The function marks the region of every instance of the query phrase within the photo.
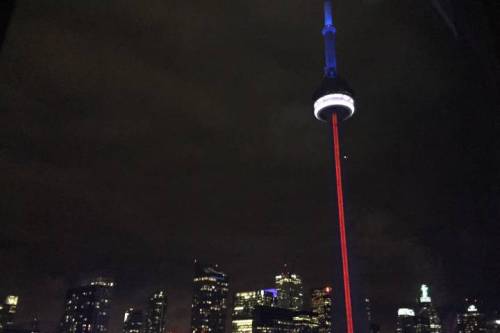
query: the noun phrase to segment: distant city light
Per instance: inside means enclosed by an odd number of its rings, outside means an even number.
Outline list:
[[[264,289],[265,292],[268,292],[273,294],[273,297],[277,297],[277,293],[278,293],[276,288],[267,288],[269,289]]]
[[[476,306],[474,305],[470,305],[467,310],[469,312],[477,312],[478,310]]]
[[[7,296],[5,300],[5,304],[10,305],[17,305],[18,303],[18,296],[10,295],[8,296]]]
[[[401,308],[399,309],[398,310],[398,316],[415,316],[415,314],[414,310],[407,308]]]
[[[422,284],[421,287],[421,293],[420,302],[423,303],[430,303],[431,301],[431,299],[428,293],[429,289],[429,288],[426,284]]]

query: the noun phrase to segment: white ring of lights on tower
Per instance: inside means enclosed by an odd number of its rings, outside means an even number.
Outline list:
[[[341,106],[346,107],[349,111],[349,115],[344,119],[346,119],[352,116],[355,110],[353,98],[348,95],[339,93],[325,95],[315,101],[314,106],[314,114],[317,119],[322,121],[326,120],[320,117],[320,112],[324,109],[330,107],[337,106]]]

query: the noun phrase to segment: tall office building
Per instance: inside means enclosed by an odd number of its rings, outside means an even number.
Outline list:
[[[165,291],[158,291],[149,298],[144,329],[145,333],[164,333],[166,329],[167,302],[167,296]]]
[[[332,311],[333,295],[332,288],[327,286],[327,287],[317,289],[313,289],[311,295],[311,302],[312,312],[317,316],[318,326],[318,333],[332,333]]]
[[[477,306],[477,300],[473,300],[465,299],[465,312],[457,314],[457,333],[485,333],[486,331],[485,321],[484,315],[479,310]]]
[[[416,333],[441,333],[441,325],[439,317],[437,312],[432,303],[431,298],[429,294],[429,287],[424,284],[421,287],[421,295],[418,301],[419,308],[416,317]]]
[[[143,313],[142,310],[134,309],[135,308],[131,308],[126,311],[124,315],[123,328],[123,333],[143,333],[144,319]]]
[[[407,308],[401,308],[397,310],[396,332],[399,333],[415,333],[416,331],[416,321],[415,312],[413,309]]]
[[[275,289],[265,289],[261,290],[244,292],[238,292],[234,295],[232,318],[232,333],[248,333],[252,332],[254,310],[258,306],[272,307],[276,304],[277,290]]]
[[[79,287],[73,288],[68,291],[66,297],[64,313],[58,329],[58,333],[102,333],[107,332],[108,328],[109,315],[109,311],[111,303],[111,296],[114,283],[111,279],[98,278]]]
[[[302,310],[304,298],[303,291],[302,281],[299,275],[288,272],[285,266],[285,272],[280,274],[275,277],[275,284],[277,291],[277,306],[281,308],[295,310]]]
[[[252,316],[253,311],[256,306],[274,306],[277,294],[277,289],[263,289],[263,290],[240,292],[235,293],[233,307],[232,318],[248,318]]]
[[[4,332],[8,329],[12,328],[14,325],[15,314],[16,314],[19,297],[14,295],[8,295],[0,306],[0,333]]]
[[[296,311],[289,309],[265,306],[256,306],[250,319],[245,319],[238,322],[236,326],[233,321],[233,333],[318,333],[318,319],[315,313],[304,311]]]
[[[196,261],[195,264],[195,273],[193,281],[193,292],[191,322],[191,329],[192,333],[225,333],[225,324],[227,312],[228,282],[228,278],[226,274],[218,270],[217,267],[205,266]]]

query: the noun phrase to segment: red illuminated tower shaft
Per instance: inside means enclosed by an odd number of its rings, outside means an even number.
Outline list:
[[[354,333],[353,317],[352,313],[351,294],[350,286],[349,267],[346,230],[345,221],[343,196],[342,177],[341,162],[340,149],[339,128],[338,117],[337,113],[333,113],[331,120],[333,139],[333,150],[335,171],[338,211],[340,244],[341,248],[342,271],[345,302],[346,319],[347,333]]]

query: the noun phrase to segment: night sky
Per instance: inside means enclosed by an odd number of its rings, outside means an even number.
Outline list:
[[[17,1],[0,54],[0,295],[12,293],[21,295],[19,321],[28,321],[36,312],[45,331],[53,331],[60,318],[66,289],[82,278],[100,275],[114,276],[117,286],[113,303],[110,333],[120,333],[122,314],[127,307],[140,306],[156,288],[166,288],[169,294],[168,327],[174,332],[188,332],[194,258],[217,264],[231,276],[231,292],[269,287],[285,262],[303,277],[306,289],[327,284],[333,271],[335,207],[333,203],[329,127],[313,119],[311,95],[323,76],[322,1],[301,0],[205,1],[63,1]],[[383,332],[392,332],[396,309],[415,300],[420,283],[429,283],[433,299],[445,315],[466,296],[480,296],[488,309],[500,308],[499,147],[498,64],[494,55],[492,1],[335,0],[339,70],[356,91],[357,113],[344,126],[346,208],[355,262]]]

